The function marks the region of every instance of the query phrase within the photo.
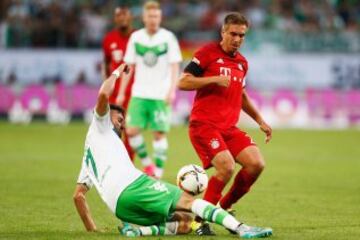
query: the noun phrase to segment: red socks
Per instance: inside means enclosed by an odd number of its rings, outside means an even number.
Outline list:
[[[220,202],[220,206],[224,209],[228,209],[244,195],[249,191],[251,186],[255,181],[257,177],[251,176],[244,168],[239,171],[234,180],[234,182],[229,191],[221,200]]]
[[[234,182],[229,191],[223,198],[222,196],[222,192],[226,184],[221,180],[214,176],[211,177],[208,183],[208,186],[203,199],[215,205],[220,201],[220,206],[224,209],[228,209],[250,190],[250,188],[257,178],[257,176],[252,176],[244,168],[239,171],[234,180]]]
[[[209,181],[208,184],[208,186],[204,195],[204,197],[203,199],[215,205],[218,203],[222,196],[222,192],[226,184],[221,180],[217,178],[214,176],[212,176]]]

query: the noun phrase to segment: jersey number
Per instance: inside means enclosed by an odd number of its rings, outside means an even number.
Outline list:
[[[166,185],[160,182],[157,182],[155,183],[149,187],[149,188],[159,192],[164,192],[169,193],[169,191]]]

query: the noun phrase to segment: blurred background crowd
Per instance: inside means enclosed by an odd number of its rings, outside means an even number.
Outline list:
[[[246,15],[250,21],[251,27],[247,33],[245,43],[241,48],[241,53],[248,59],[250,68],[247,77],[247,88],[257,106],[273,126],[298,127],[346,127],[360,124],[360,0],[176,0],[160,0],[163,16],[162,26],[174,32],[180,43],[183,59],[182,68],[192,58],[194,51],[207,42],[219,39],[219,30],[224,17],[228,11],[237,11]],[[133,15],[133,25],[136,30],[142,27],[142,6],[146,0],[0,0],[0,116],[8,116],[12,122],[28,122],[31,117],[23,117],[24,109],[32,114],[50,114],[50,118],[57,122],[61,118],[56,109],[70,113],[82,113],[91,112],[98,87],[101,82],[101,65],[103,61],[101,46],[105,34],[114,27],[113,16],[115,7],[125,5],[129,7]],[[185,92],[179,91],[174,106],[174,122],[181,123],[185,121],[191,107],[194,92]]]
[[[180,40],[209,40],[218,36],[218,31],[224,15],[229,11],[239,11],[245,14],[251,21],[252,32],[250,38],[254,39],[248,48],[255,49],[260,43],[268,41],[280,45],[282,49],[289,51],[326,51],[330,50],[347,51],[360,51],[359,41],[360,17],[360,1],[356,0],[250,0],[246,1],[232,0],[160,0],[164,18],[164,26],[174,31]],[[60,1],[50,0],[1,0],[0,5],[0,46],[7,48],[26,47],[57,48],[98,48],[106,31],[111,27],[113,10],[115,6],[123,4],[129,5],[134,15],[134,27],[141,27],[141,7],[144,1],[136,0],[131,1],[89,0],[64,0]],[[289,37],[289,32],[294,33]]]

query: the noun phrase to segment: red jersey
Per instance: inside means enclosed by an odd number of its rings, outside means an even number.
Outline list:
[[[119,65],[123,63],[123,57],[124,57],[128,41],[130,37],[130,34],[125,36],[121,34],[117,29],[107,33],[103,40],[103,46],[102,44],[103,52],[104,56],[107,61],[110,61],[110,73],[116,69]],[[121,79],[118,79],[115,84],[114,91],[110,99],[110,103],[115,103],[116,98],[120,87]],[[126,89],[125,96],[126,99],[130,97],[131,93],[131,89],[133,82],[134,78],[132,77],[129,82]],[[128,104],[123,104],[126,105]]]
[[[239,119],[240,112],[242,107],[242,96],[243,88],[245,85],[245,78],[248,68],[247,60],[238,52],[231,56],[222,50],[220,44],[216,43],[211,43],[206,45],[196,52],[192,61],[200,67],[202,71],[202,77],[215,76],[231,76],[231,81],[229,87],[222,87],[216,84],[210,84],[202,88],[197,90],[190,117],[190,123],[194,123],[198,122],[211,124],[215,127],[222,129],[226,129],[236,125]]]

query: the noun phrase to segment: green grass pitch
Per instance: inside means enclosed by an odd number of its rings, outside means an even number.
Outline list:
[[[275,130],[272,142],[267,145],[263,144],[263,136],[258,130],[249,130],[261,149],[266,159],[267,165],[259,180],[252,189],[236,206],[238,218],[250,224],[262,226],[271,226],[274,230],[274,235],[271,239],[303,240],[312,239],[360,239],[360,130],[328,131]],[[100,229],[106,229],[105,233],[90,234],[85,232],[73,205],[72,195],[82,159],[83,147],[87,126],[81,123],[74,123],[68,126],[53,126],[42,123],[35,123],[28,126],[11,125],[0,122],[0,239],[120,239],[116,229],[117,221],[100,199],[95,190],[90,191],[88,199],[95,221]],[[186,127],[177,127],[172,129],[169,138],[170,145],[169,160],[166,166],[164,180],[174,183],[177,170],[182,166],[189,163],[199,163],[188,139]],[[208,239],[236,239],[220,227],[216,227],[217,236]],[[171,237],[177,239],[197,239],[195,235]],[[166,237],[152,237],[151,239],[166,239]],[[145,137],[150,141],[150,134]]]

